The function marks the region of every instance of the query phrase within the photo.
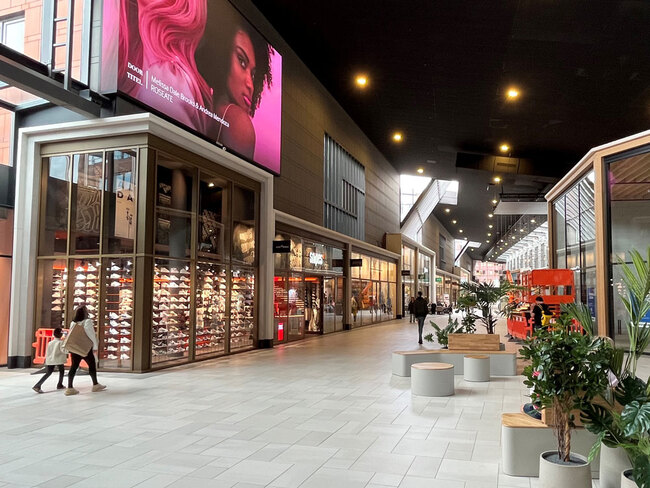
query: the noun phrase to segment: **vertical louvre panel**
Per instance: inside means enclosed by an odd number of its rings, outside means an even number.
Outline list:
[[[324,223],[325,227],[361,240],[365,239],[365,168],[329,136],[325,133],[324,140]]]

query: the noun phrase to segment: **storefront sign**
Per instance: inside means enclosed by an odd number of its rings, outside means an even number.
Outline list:
[[[363,265],[362,259],[351,259],[350,262],[350,267],[362,267]]]
[[[343,267],[344,263],[343,259],[332,259],[332,267],[334,268],[339,267]]]
[[[274,254],[277,253],[289,253],[291,250],[291,241],[289,240],[280,240],[278,241],[272,241],[272,251]]]
[[[319,253],[314,252],[310,252],[309,255],[309,260],[310,264],[317,265],[323,265],[324,259],[323,255]]]
[[[411,276],[411,271],[407,269],[403,269],[402,271],[401,269],[401,276]]]
[[[436,283],[442,283],[443,280],[442,277],[436,277],[435,280]]]

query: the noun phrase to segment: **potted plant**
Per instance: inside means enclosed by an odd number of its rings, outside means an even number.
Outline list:
[[[564,313],[552,328],[540,330],[533,337],[526,340],[520,352],[522,358],[531,362],[524,368],[525,384],[534,390],[531,398],[535,407],[549,409],[555,421],[553,427],[557,442],[557,450],[542,453],[540,457],[540,486],[544,488],[583,488],[591,487],[591,472],[588,460],[584,457],[571,452],[571,432],[575,427],[574,412],[589,402],[607,387],[608,383],[607,373],[610,362],[612,347],[605,339],[571,330],[571,318]]]
[[[637,363],[640,356],[650,343],[650,328],[643,323],[644,318],[650,309],[650,246],[646,261],[637,250],[631,250],[632,266],[627,265],[622,259],[618,259],[621,266],[624,290],[620,297],[628,314],[627,330],[629,339],[629,347],[627,351],[619,348],[615,350],[610,367],[611,386],[602,393],[598,404],[588,404],[583,407],[582,418],[586,428],[598,436],[598,440],[590,454],[590,460],[601,450],[600,483],[602,488],[619,488],[628,479],[621,476],[621,472],[632,465],[634,469],[630,476],[636,477],[638,486],[650,487],[648,471],[647,434],[648,428],[648,383],[636,377]],[[589,314],[579,319],[581,323],[592,320]],[[637,430],[645,427],[645,437],[639,435],[644,432]]]
[[[444,327],[438,326],[434,321],[430,321],[431,326],[434,328],[436,339],[439,345],[444,349],[448,349],[449,334],[456,333],[461,333],[465,332],[465,327],[459,323],[457,318],[453,319],[450,316],[448,320],[448,325]],[[435,342],[432,333],[430,333],[424,336],[424,339],[429,342]]]
[[[477,305],[473,295],[469,294],[461,294],[457,301],[458,312],[462,313],[461,323],[466,333],[474,333],[476,330],[476,320],[480,317],[474,313],[474,309]]]
[[[460,299],[470,301],[475,305],[472,306],[480,309],[481,315],[477,317],[486,329],[488,334],[493,334],[498,316],[503,314],[503,311],[493,314],[493,307],[500,303],[508,294],[511,291],[517,287],[507,282],[501,282],[498,286],[488,283],[483,283],[465,282],[460,285],[462,291]]]

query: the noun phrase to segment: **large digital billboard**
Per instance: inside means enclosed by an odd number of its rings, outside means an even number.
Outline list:
[[[119,33],[118,45],[112,44],[117,62],[117,90],[247,159],[276,174],[280,173],[281,133],[282,57],[248,21],[226,0],[107,0],[104,11],[104,56],[110,57],[111,44],[106,38]]]

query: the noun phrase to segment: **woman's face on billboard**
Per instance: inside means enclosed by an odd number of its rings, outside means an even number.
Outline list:
[[[256,63],[253,44],[248,34],[241,30],[239,30],[234,37],[230,69],[227,81],[228,92],[231,101],[249,113],[251,108],[253,93],[253,80],[255,75]]]

